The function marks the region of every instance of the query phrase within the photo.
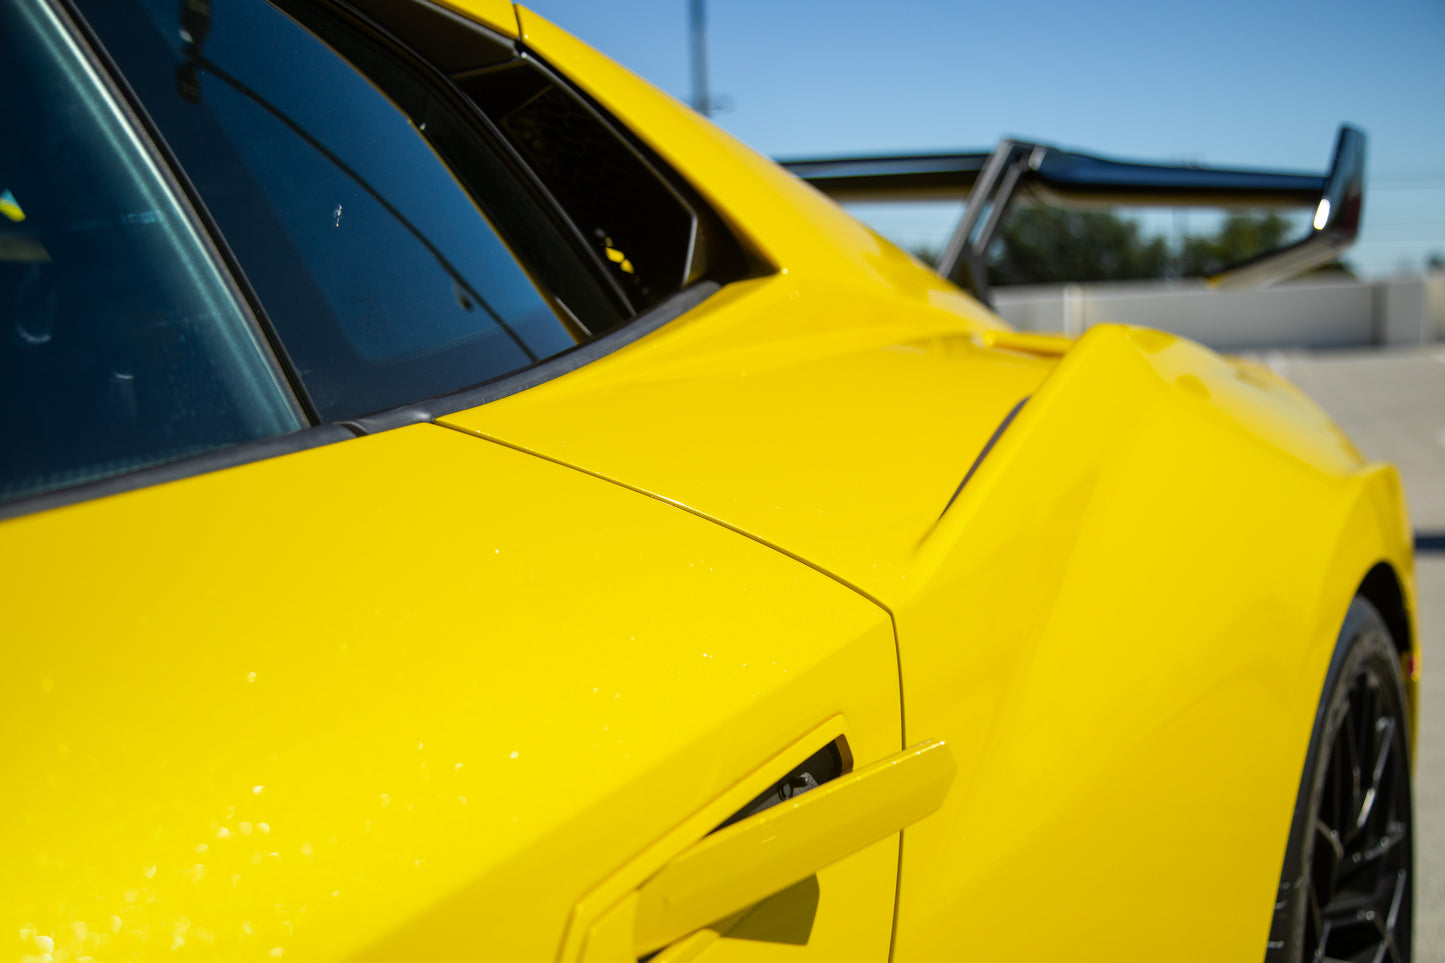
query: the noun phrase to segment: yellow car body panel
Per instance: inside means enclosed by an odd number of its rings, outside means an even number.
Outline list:
[[[817,282],[800,272],[731,285],[673,324],[576,372],[478,408],[443,416],[443,423],[552,457],[666,498],[813,562],[876,598],[896,594],[909,577],[910,559],[1002,417],[1040,384],[1056,360],[984,348],[950,312],[906,309],[872,286]]]
[[[130,961],[185,950],[177,959],[389,959],[426,955],[551,960],[576,902],[669,827],[718,803],[758,792],[755,770],[825,720],[840,717],[859,766],[901,750],[894,641],[885,613],[835,582],[749,540],[621,488],[438,426],[420,425],[9,521],[0,528],[6,599],[0,622],[10,664],[3,684],[6,804],[0,847],[0,910],[16,956]],[[888,947],[897,861],[895,837],[831,869],[817,952],[873,958]]]
[[[921,552],[921,588],[895,609],[906,700],[906,732],[936,731],[949,740],[970,773],[936,818],[905,834],[895,960],[931,959],[951,944],[949,925],[963,914],[1000,924],[980,926],[969,938],[979,952],[1045,958],[1089,946],[1112,958],[1148,958],[1159,953],[1195,959],[1257,959],[1266,940],[1299,775],[1326,670],[1348,603],[1374,564],[1392,564],[1410,593],[1410,548],[1399,481],[1392,468],[1364,465],[1326,420],[1286,391],[1180,340],[1153,332],[1103,328],[1088,335],[1023,410]],[[1007,832],[970,832],[977,826],[1009,827]]]
[[[764,266],[656,331],[560,378],[437,421],[9,521],[0,527],[6,591],[0,628],[12,659],[3,687],[7,758],[0,911],[26,954],[62,963],[156,958],[386,960],[427,956],[599,963],[636,959],[638,913],[714,827],[826,740],[842,735],[859,771],[921,742],[942,739],[958,768],[938,811],[818,872],[806,937],[780,938],[764,907],[796,912],[787,892],[663,948],[657,960],[939,960],[965,947],[978,957],[1257,960],[1265,942],[1299,775],[1331,650],[1350,599],[1380,564],[1399,580],[1411,645],[1414,589],[1403,497],[1394,469],[1367,464],[1313,404],[1270,374],[1157,332],[1103,326],[1077,341],[1018,334],[789,175],[530,11],[516,10],[521,43],[609,110],[704,196]],[[448,6],[509,33],[501,5],[474,0]]]
[[[836,292],[791,275],[706,303],[695,315],[595,364],[531,391],[443,419],[450,424],[557,459],[733,524],[844,579],[886,606],[897,620],[908,738],[948,739],[964,769],[942,812],[905,832],[895,959],[934,959],[951,949],[962,916],[991,921],[969,945],[1042,957],[1118,940],[1117,917],[1080,893],[1103,889],[1114,912],[1127,912],[1147,957],[1170,934],[1199,925],[1199,959],[1256,958],[1264,941],[1310,724],[1346,605],[1374,564],[1389,563],[1412,599],[1410,549],[1399,482],[1392,468],[1366,465],[1329,420],[1288,386],[1169,335],[1119,328],[1096,328],[1060,363],[979,347],[967,335],[934,333],[925,322],[870,318],[865,293]],[[1031,395],[955,501],[948,500],[1004,413]],[[1066,896],[1038,922],[1038,905],[1017,895],[1040,888]],[[1099,860],[1118,845],[1118,873]]]

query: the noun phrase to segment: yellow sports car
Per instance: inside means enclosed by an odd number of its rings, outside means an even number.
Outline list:
[[[561,963],[992,959],[1408,959],[1412,882],[1409,768],[1418,669],[1409,535],[1396,471],[1368,463],[1310,401],[1268,371],[1156,331],[1100,326],[1078,340],[1011,332],[984,305],[845,216],[832,201],[527,10],[494,0],[5,0],[0,5],[0,452],[4,756],[0,839],[0,939],[18,962],[498,960]],[[1307,259],[1338,245],[1358,219],[1361,145],[1351,133],[1321,191]],[[969,175],[978,185],[1062,176],[1037,146],[1010,146]]]

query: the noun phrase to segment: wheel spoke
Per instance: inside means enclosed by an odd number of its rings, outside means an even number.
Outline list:
[[[1403,823],[1391,823],[1375,842],[1367,849],[1362,850],[1359,854],[1364,862],[1375,862],[1387,855],[1406,838],[1406,830]]]
[[[1395,720],[1389,717],[1382,717],[1375,722],[1373,737],[1373,763],[1370,767],[1369,783],[1363,795],[1358,813],[1355,819],[1355,830],[1364,829],[1370,817],[1375,804],[1381,793],[1383,782],[1392,759],[1391,751],[1394,742]]]
[[[1381,941],[1371,963],[1384,963],[1388,959],[1400,963],[1400,954],[1394,939],[1394,930],[1401,900],[1405,891],[1405,873],[1402,871],[1397,874],[1393,884],[1388,910],[1375,920]]]
[[[1408,874],[1402,870],[1379,880],[1370,892],[1356,892],[1334,898],[1319,911],[1323,920],[1316,957],[1326,960],[1337,957],[1353,961],[1368,960],[1372,963],[1383,963],[1387,960],[1399,961],[1401,954],[1395,940],[1395,930],[1408,888]]]
[[[1316,838],[1310,883],[1316,898],[1328,903],[1335,893],[1335,883],[1345,855],[1344,847],[1338,832],[1318,819],[1315,824]]]
[[[1397,871],[1389,908],[1386,921],[1386,930],[1393,943],[1393,936],[1408,887],[1408,873],[1404,869]]]
[[[1337,927],[1374,921],[1379,905],[1376,892],[1362,895],[1357,894],[1339,898],[1328,903],[1322,910],[1323,918]]]

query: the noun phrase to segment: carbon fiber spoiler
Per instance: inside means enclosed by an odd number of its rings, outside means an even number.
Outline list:
[[[1311,233],[1302,240],[1224,269],[1205,280],[1212,286],[1223,288],[1267,284],[1336,258],[1356,240],[1361,219],[1366,138],[1363,132],[1346,124],[1339,129],[1329,169],[1322,174],[1238,170],[1121,161],[1006,138],[991,152],[879,157],[790,160],[782,165],[829,196],[841,201],[901,201],[967,199],[965,210],[939,262],[938,272],[988,301],[984,256],[1013,200],[1022,193],[1035,203],[1065,206],[1260,207],[1314,209]]]

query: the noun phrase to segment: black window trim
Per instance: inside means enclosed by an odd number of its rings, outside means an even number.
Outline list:
[[[539,385],[581,368],[656,331],[701,304],[723,287],[714,280],[702,280],[676,292],[632,320],[590,341],[528,367],[519,369],[491,380],[440,395],[340,422],[355,429],[360,434],[371,434],[417,423],[432,422],[446,415],[477,407]]]
[[[353,430],[342,424],[326,424],[301,429],[287,434],[240,443],[100,479],[0,503],[0,521],[149,487],[327,445],[357,437]]]

